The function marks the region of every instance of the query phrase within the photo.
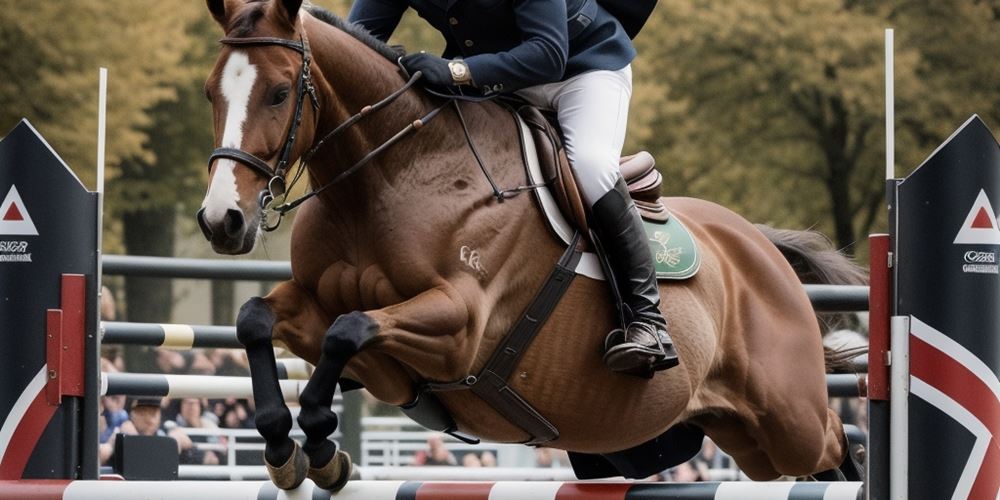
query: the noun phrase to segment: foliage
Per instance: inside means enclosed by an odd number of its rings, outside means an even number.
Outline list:
[[[797,228],[814,227],[832,236],[841,247],[850,248],[870,231],[884,229],[883,172],[883,28],[896,27],[897,175],[911,170],[973,112],[995,125],[1000,119],[1000,95],[994,90],[1000,77],[1000,62],[992,54],[1000,42],[997,1],[910,2],[901,0],[749,0],[742,2],[711,2],[704,0],[661,0],[649,23],[636,41],[640,55],[633,65],[635,80],[627,150],[649,149],[658,159],[669,193],[702,197],[720,202],[756,221]],[[110,67],[108,134],[108,227],[121,232],[122,214],[181,207],[186,214],[204,190],[204,161],[212,136],[208,104],[201,98],[201,85],[215,56],[218,31],[202,2],[163,2],[152,0],[76,0],[72,3],[6,0],[0,21],[0,129],[9,127],[26,115],[88,184],[92,186],[98,65]],[[410,10],[391,41],[413,50],[441,51],[442,38]],[[346,16],[352,0],[315,0],[316,4]],[[105,240],[114,247],[117,234]]]

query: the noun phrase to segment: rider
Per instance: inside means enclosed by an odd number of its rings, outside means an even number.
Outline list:
[[[411,7],[443,35],[447,43],[443,58],[421,52],[404,56],[400,62],[410,73],[421,71],[427,84],[472,87],[484,94],[515,93],[535,106],[556,111],[562,131],[565,149],[590,213],[590,223],[609,261],[626,313],[626,330],[614,329],[606,338],[604,360],[612,370],[634,374],[673,367],[679,363],[659,308],[660,300],[654,267],[643,225],[617,165],[624,142],[632,86],[631,61],[636,54],[631,39],[646,20],[656,0],[355,0],[349,18],[383,41],[388,40],[406,9]]]

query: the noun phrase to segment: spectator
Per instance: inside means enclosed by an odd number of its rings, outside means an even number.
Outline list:
[[[673,468],[671,472],[671,477],[674,482],[696,482],[708,480],[708,470],[706,464],[696,459],[683,463]]]
[[[106,286],[102,286],[100,300],[100,319],[103,321],[115,321],[117,316],[116,304],[112,291]]]
[[[156,366],[160,373],[166,374],[179,373],[183,373],[186,369],[186,362],[183,355],[177,351],[166,349],[159,349],[155,351],[156,357]]]
[[[434,434],[427,439],[428,449],[417,452],[414,457],[413,465],[442,466],[453,466],[457,465],[456,457],[445,447],[441,436]]]
[[[708,469],[729,469],[733,465],[730,457],[726,454],[718,449],[718,446],[710,438],[706,437],[703,443],[703,447],[695,459],[706,464]]]
[[[496,457],[491,451],[487,450],[482,452],[480,459],[483,467],[497,467],[497,462]]]
[[[169,436],[177,442],[179,454],[193,447],[189,437],[174,424],[166,433],[161,426],[161,402],[159,398],[140,398],[133,401],[129,415],[129,420],[122,424],[121,429],[123,434],[155,436]]]
[[[569,465],[568,455],[565,451],[552,448],[546,448],[542,447],[535,450],[536,462],[536,467],[546,468],[555,467],[568,467]]]
[[[476,468],[483,467],[483,464],[481,460],[478,455],[472,452],[469,452],[462,456],[462,466],[465,467]]]
[[[215,421],[215,415],[203,410],[203,401],[199,398],[183,398],[180,403],[180,408],[176,423],[179,427],[214,429],[219,428]],[[203,451],[198,449],[196,445],[181,452],[180,463],[187,464],[217,465],[221,463],[221,457],[212,450]],[[218,436],[199,436],[196,441],[217,444],[223,444]]]
[[[254,428],[253,421],[244,405],[238,401],[231,404],[218,403],[222,405],[220,421],[220,427],[229,428]]]

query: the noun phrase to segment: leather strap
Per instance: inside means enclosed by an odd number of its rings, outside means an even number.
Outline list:
[[[575,269],[582,255],[581,236],[577,231],[570,244],[548,278],[513,328],[506,334],[478,376],[471,376],[454,383],[426,383],[422,389],[433,392],[470,389],[511,423],[521,428],[530,435],[527,445],[540,445],[559,438],[559,431],[514,390],[507,382],[522,357],[575,278]]]
[[[214,150],[211,154],[208,161],[208,165],[211,166],[215,160],[220,158],[229,159],[243,164],[257,173],[266,180],[271,178],[276,174],[267,163],[256,156],[236,148],[221,147]]]

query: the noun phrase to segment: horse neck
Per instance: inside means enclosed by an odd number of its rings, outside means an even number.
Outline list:
[[[321,77],[316,80],[321,102],[315,138],[316,142],[364,107],[381,101],[405,84],[397,72],[394,64],[346,33],[315,19],[311,19],[309,35],[314,59]],[[385,108],[366,117],[342,132],[319,150],[309,165],[311,178],[315,186],[322,186],[421,116],[430,108],[428,101],[414,90],[404,93]],[[366,191],[361,185],[369,176],[373,168],[370,164],[329,190],[325,198],[329,200],[355,200]],[[373,162],[384,166],[396,163],[388,160],[398,153],[391,147]],[[386,175],[385,168],[379,166],[380,175]]]

